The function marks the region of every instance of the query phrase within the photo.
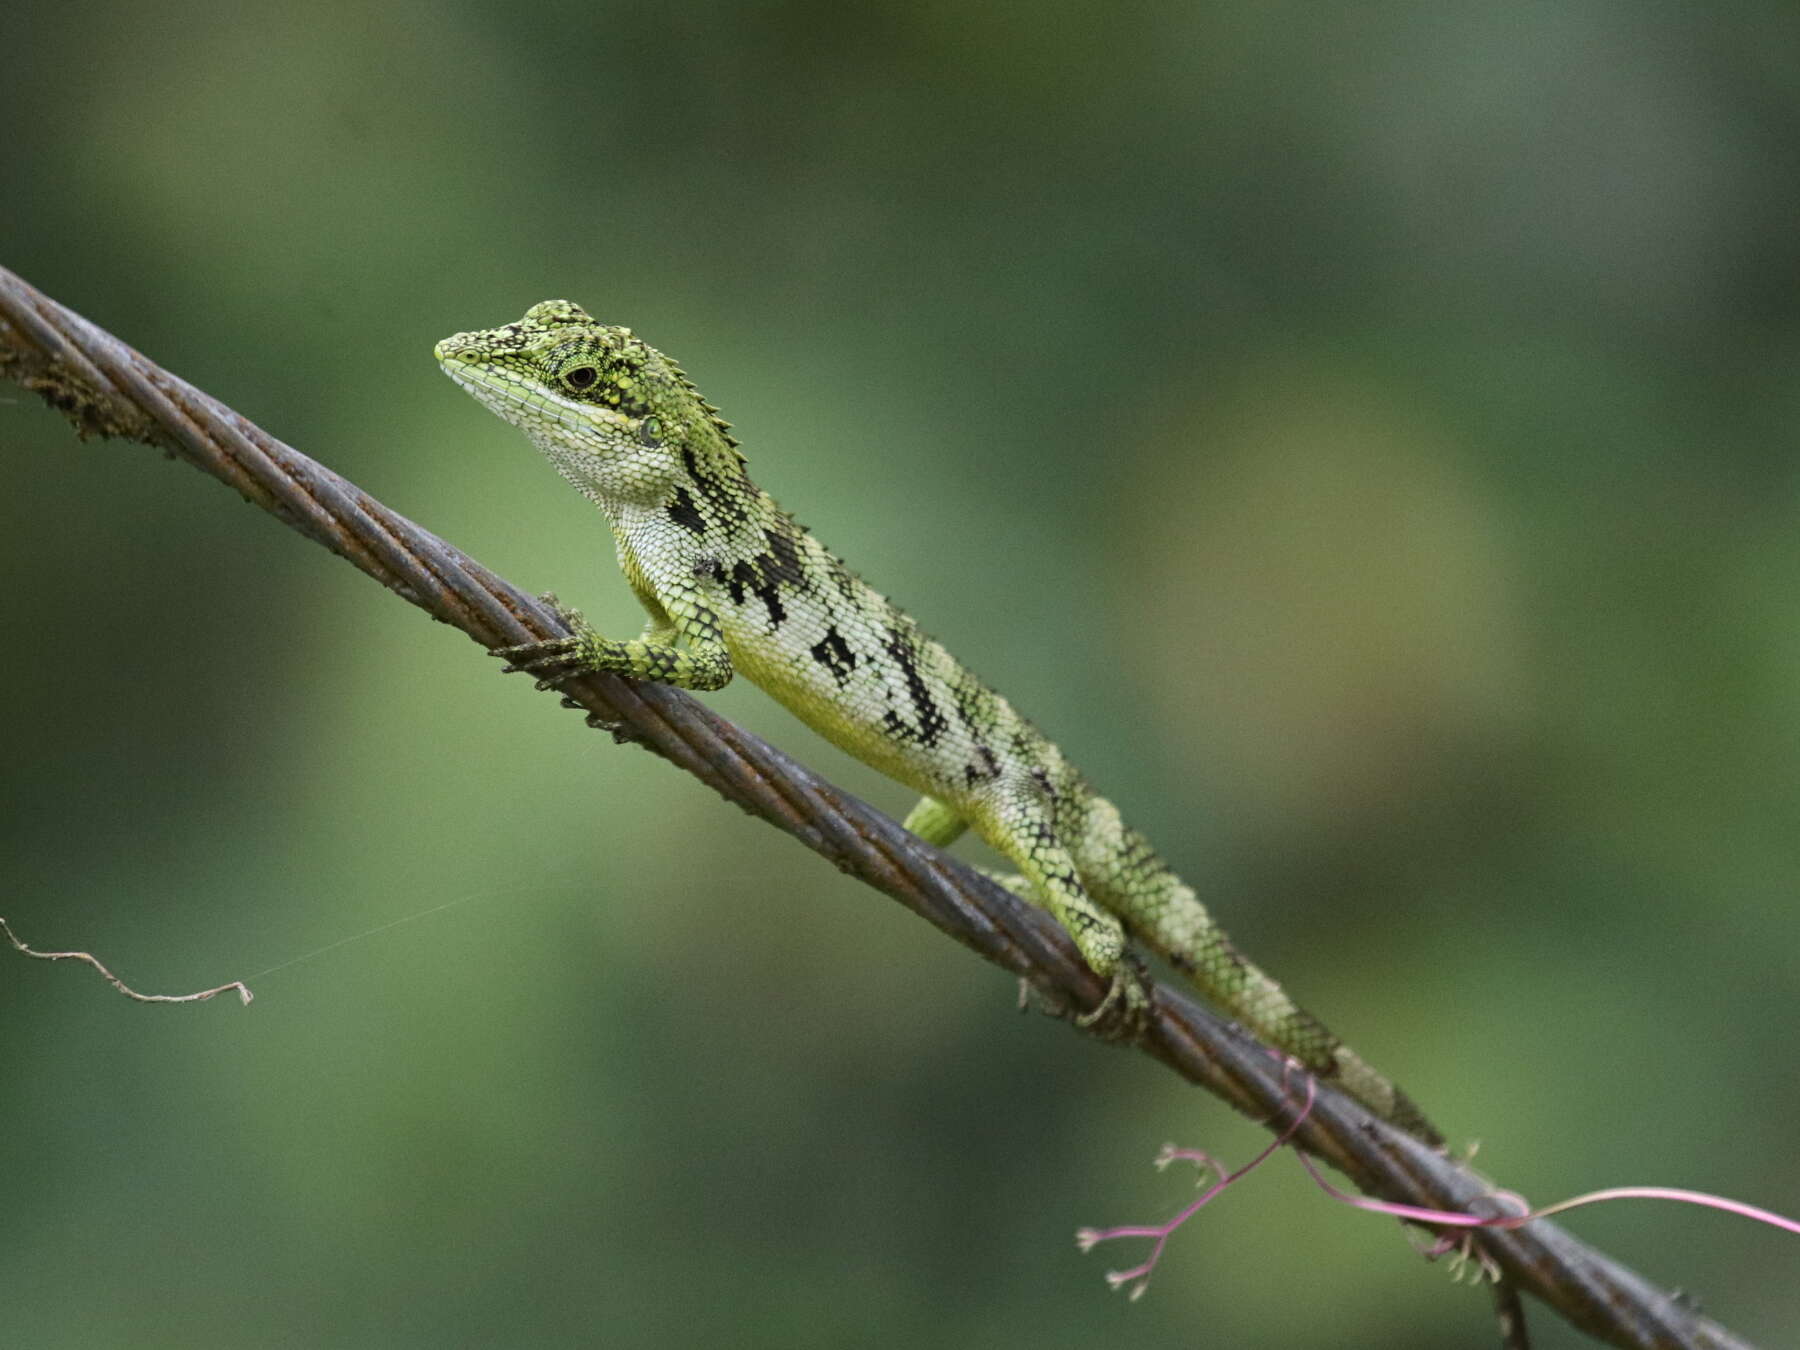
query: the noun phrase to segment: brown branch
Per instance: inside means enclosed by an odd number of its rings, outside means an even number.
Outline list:
[[[37,392],[71,419],[79,433],[126,437],[162,448],[225,483],[421,608],[489,648],[558,635],[561,623],[539,602],[334,474],[0,268],[0,374]],[[678,690],[596,674],[565,685],[565,701],[621,739],[639,742],[875,888],[896,899],[990,961],[1025,978],[1063,1006],[1092,1007],[1105,992],[1058,927],[1044,915]],[[1474,1239],[1516,1284],[1595,1337],[1618,1346],[1722,1348],[1745,1344],[1652,1283],[1546,1221],[1512,1232],[1483,1232]],[[1373,1196],[1441,1209],[1494,1212],[1490,1184],[1328,1089],[1295,1139]],[[1265,1049],[1177,988],[1159,984],[1144,1051],[1257,1121],[1281,1121],[1291,1094],[1280,1065]]]

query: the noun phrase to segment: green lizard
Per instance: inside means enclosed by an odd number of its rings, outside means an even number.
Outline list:
[[[624,328],[599,324],[570,301],[546,301],[512,324],[448,337],[434,351],[447,374],[489,409],[524,432],[573,486],[599,506],[611,523],[620,564],[650,623],[638,639],[605,639],[573,611],[561,611],[572,635],[497,651],[548,685],[587,671],[605,671],[695,690],[715,690],[741,672],[840,747],[923,795],[904,824],[934,845],[948,846],[970,827],[1020,870],[1003,883],[1051,913],[1111,989],[1085,1021],[1141,1026],[1150,999],[1142,974],[1126,950],[1128,932],[1187,974],[1206,995],[1265,1042],[1343,1088],[1376,1113],[1434,1144],[1442,1141],[1413,1103],[1238,952],[1196,896],[1043,735],[881,594],[869,587],[753,483],[729,426],[674,363]]]

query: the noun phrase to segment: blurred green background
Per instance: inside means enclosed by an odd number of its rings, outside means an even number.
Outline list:
[[[814,4],[10,5],[0,262],[526,586],[555,589],[613,630],[639,623],[599,520],[527,447],[437,373],[432,342],[565,295],[673,353],[738,426],[760,482],[1052,732],[1215,905],[1235,936],[1507,1181],[1540,1201],[1619,1182],[1691,1185],[1800,1210],[1792,1027],[1800,985],[1800,18],[1789,4]],[[255,1007],[141,1008],[77,968],[3,959],[4,1343],[23,1347],[816,1345],[1394,1347],[1489,1344],[1486,1302],[1407,1253],[1392,1224],[1331,1205],[1284,1158],[1183,1231],[1135,1306],[1101,1281],[1141,1249],[1075,1253],[1077,1225],[1158,1219],[1191,1192],[1146,1165],[1165,1139],[1247,1157],[1260,1133],[1151,1065],[1011,1012],[1011,981],[646,754],[615,748],[469,645],[189,470],[129,444],[80,444],[32,396],[0,388],[9,594],[3,913],[38,946],[93,948],[138,987],[172,992],[257,974]],[[1787,1341],[1797,1318],[1794,1239],[1711,1213],[1638,1204],[1580,1213],[1571,1225],[1752,1336]],[[892,811],[909,803],[744,686],[710,700]],[[1540,1315],[1542,1345],[1581,1343]]]

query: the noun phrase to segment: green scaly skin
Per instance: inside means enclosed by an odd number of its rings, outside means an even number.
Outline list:
[[[548,301],[532,307],[518,323],[447,337],[435,350],[446,373],[474,397],[527,435],[572,485],[601,508],[611,524],[621,567],[650,618],[643,636],[620,641],[600,636],[575,613],[565,611],[573,636],[503,650],[513,664],[551,683],[585,671],[604,671],[696,690],[717,689],[741,672],[842,748],[923,795],[905,825],[935,845],[948,845],[970,827],[1020,870],[1005,883],[1055,916],[1095,973],[1112,981],[1106,1000],[1085,1019],[1135,1034],[1147,1015],[1149,991],[1126,946],[1128,932],[1186,973],[1207,996],[1270,1045],[1338,1084],[1379,1115],[1436,1144],[1440,1138],[1413,1104],[1237,951],[1195,895],[1037,729],[820,544],[750,480],[736,440],[677,365],[624,328],[601,325],[570,301]]]

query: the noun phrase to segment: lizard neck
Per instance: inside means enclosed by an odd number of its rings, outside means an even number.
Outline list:
[[[747,576],[761,577],[765,565],[774,569],[771,575],[799,578],[798,541],[801,531],[747,475],[743,458],[730,443],[700,437],[665,446],[666,472],[654,495],[642,494],[625,501],[599,501],[613,523],[622,562],[629,573],[633,566],[662,578],[666,585],[685,578],[706,578],[740,592]]]
[[[782,515],[778,507],[748,476],[743,456],[725,438],[698,436],[670,448],[674,472],[660,504],[666,519],[688,535],[701,553],[727,560],[739,556],[745,547],[759,546],[765,530]]]

